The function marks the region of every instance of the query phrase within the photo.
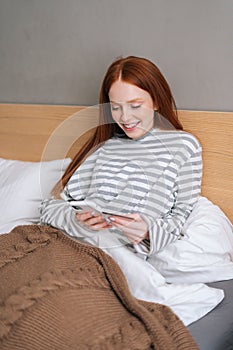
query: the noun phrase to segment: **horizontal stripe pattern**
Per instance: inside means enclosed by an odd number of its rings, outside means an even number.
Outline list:
[[[195,137],[187,132],[179,131],[164,131],[154,129],[149,133],[137,140],[116,137],[109,140],[86,159],[72,176],[64,190],[63,197],[67,200],[77,201],[77,205],[80,203],[90,205],[101,211],[121,214],[139,212],[148,224],[150,239],[143,248],[148,256],[155,253],[180,236],[181,229],[195,204],[200,193],[202,169],[201,146]],[[55,226],[60,221],[54,217]]]

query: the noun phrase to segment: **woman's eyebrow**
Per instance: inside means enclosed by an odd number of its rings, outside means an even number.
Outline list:
[[[125,102],[127,103],[142,102],[143,102],[143,99],[141,98],[137,98],[133,99]],[[123,102],[118,102],[111,100],[109,101],[112,103],[119,104]]]

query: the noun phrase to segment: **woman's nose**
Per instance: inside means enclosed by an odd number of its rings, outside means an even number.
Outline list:
[[[130,116],[130,114],[127,108],[122,108],[121,119],[122,122],[125,122],[129,120]]]

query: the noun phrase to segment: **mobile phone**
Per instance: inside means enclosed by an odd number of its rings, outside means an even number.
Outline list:
[[[91,212],[91,215],[96,216],[102,215],[102,213],[94,208],[88,205],[73,205],[72,207],[78,211],[81,212]]]
[[[102,212],[103,215],[104,213],[105,217],[107,214],[107,217],[114,216],[126,219],[127,220],[134,220],[134,218],[133,217],[129,217],[124,215],[116,214],[108,212]]]
[[[77,211],[84,212],[89,212],[92,214],[90,215],[97,216],[102,215],[105,220],[110,221],[109,217],[114,216],[126,219],[127,220],[133,220],[135,219],[131,217],[127,217],[123,215],[111,213],[112,212],[101,212],[94,208],[88,205],[73,205],[73,208],[77,210]]]

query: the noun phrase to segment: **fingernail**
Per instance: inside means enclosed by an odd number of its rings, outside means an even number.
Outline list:
[[[111,221],[115,221],[115,218],[111,217],[109,217],[110,222]]]

